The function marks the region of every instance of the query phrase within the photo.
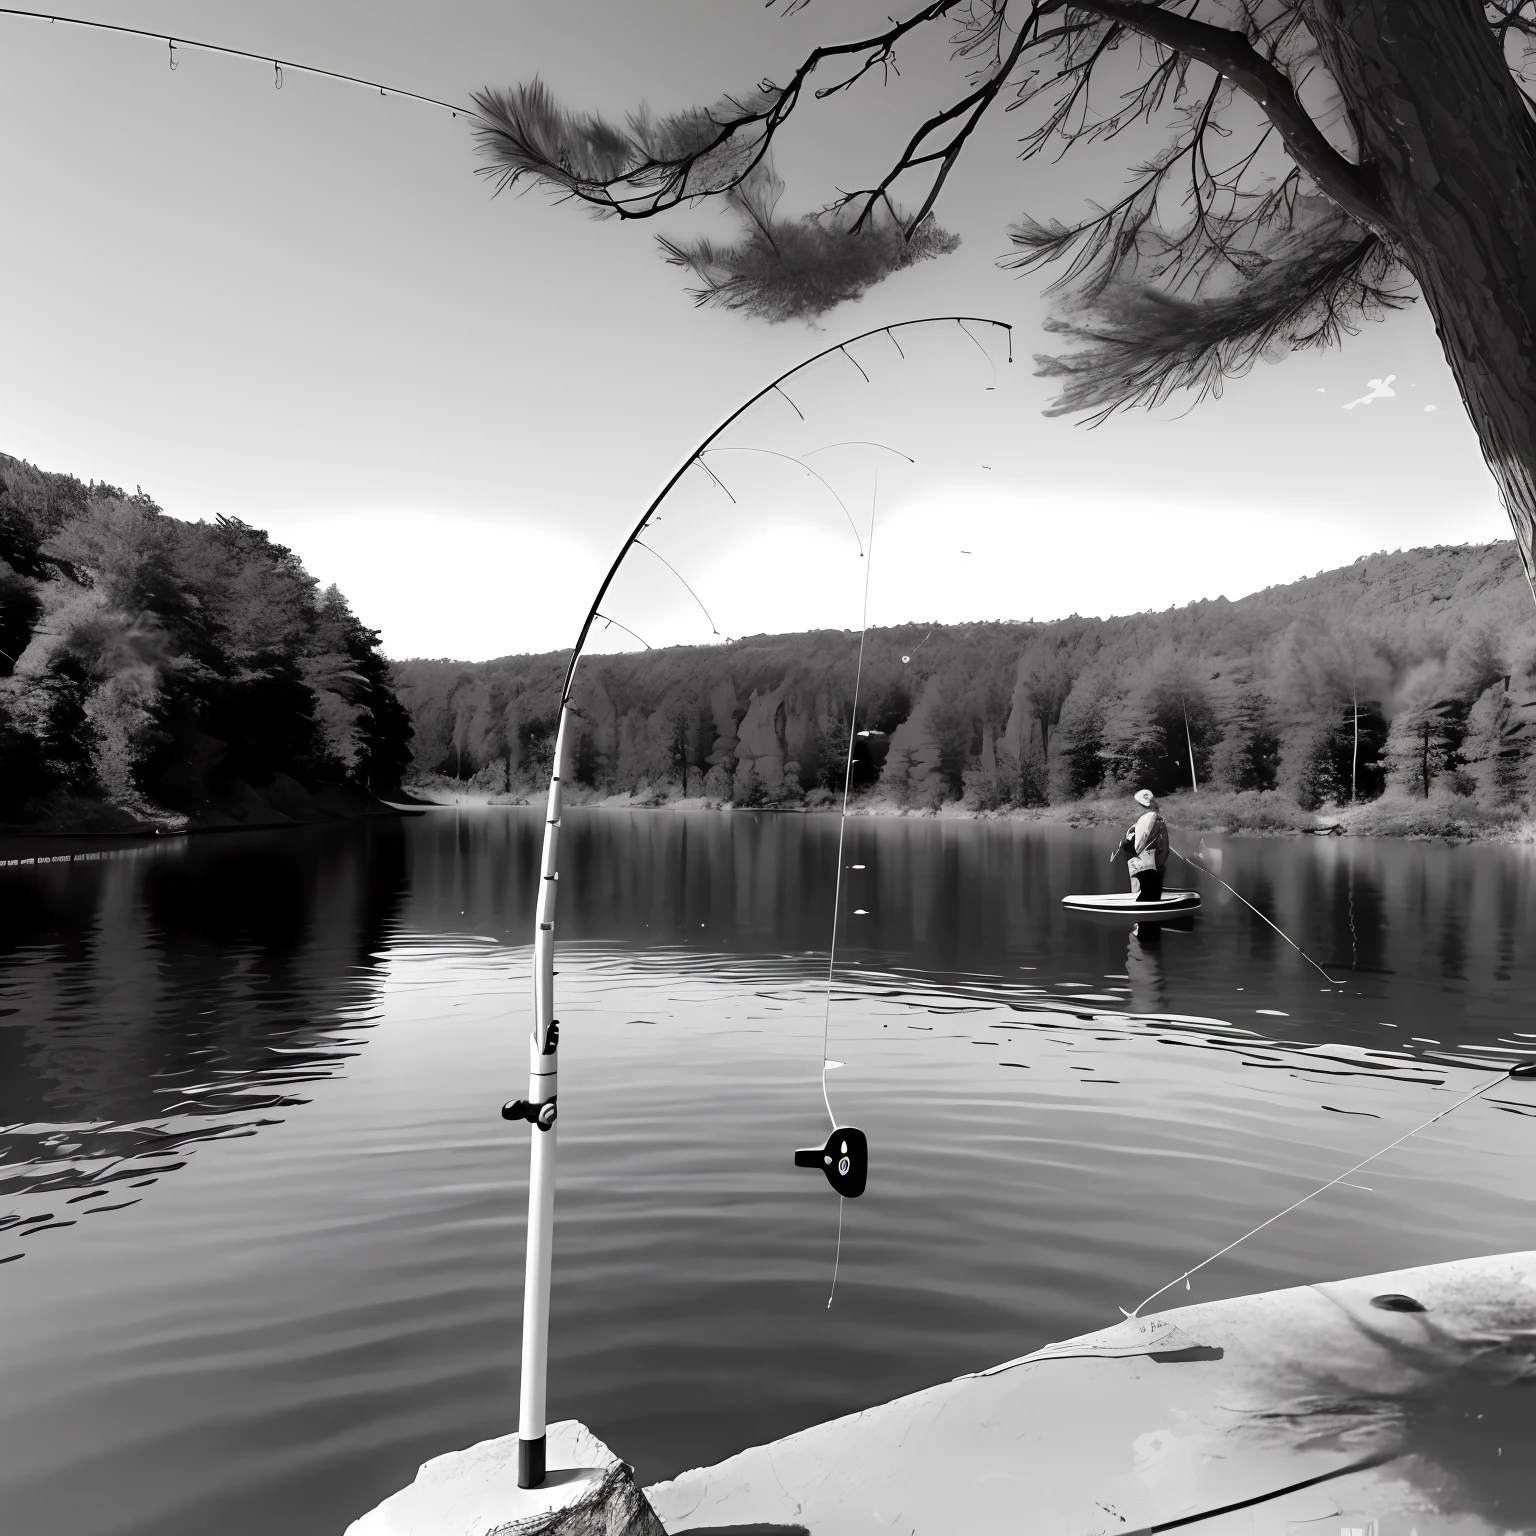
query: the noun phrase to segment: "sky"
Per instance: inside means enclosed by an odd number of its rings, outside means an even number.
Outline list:
[[[8,206],[0,449],[47,468],[146,490],[175,517],[236,516],[268,530],[342,590],[391,655],[474,659],[567,647],[619,543],[669,476],[723,417],[777,374],[845,337],[915,317],[966,313],[1012,324],[1014,362],[998,329],[939,325],[903,331],[905,360],[879,336],[852,349],[869,382],[840,353],[796,376],[796,414],[772,397],[735,426],[707,476],[692,468],[615,584],[594,649],[677,643],[799,628],[1121,613],[1255,591],[1386,549],[1507,537],[1508,527],[1422,303],[1367,328],[1337,351],[1296,355],[1231,383],[1221,399],[1128,414],[1094,430],[1043,414],[1053,392],[1029,359],[1047,348],[1045,279],[1002,271],[1007,225],[1022,213],[1070,218],[1118,192],[1129,161],[1124,143],[1075,150],[1058,164],[1018,165],[1012,118],[985,127],[947,186],[937,214],[963,241],[957,253],[907,270],[808,328],[696,309],[654,235],[729,229],[713,211],[686,211],[667,225],[599,222],[537,190],[494,197],[462,117],[302,73],[180,49],[173,73],[165,44],[0,16],[0,161]],[[788,17],[753,0],[565,0],[559,7],[498,0],[266,0],[118,0],[70,12],[317,64],[453,101],[539,75],[570,105],[618,114],[642,101],[665,112],[784,75],[808,48],[884,20],[886,5],[827,0]],[[820,206],[837,186],[864,185],[953,77],[941,50],[916,49],[890,89],[873,81],[808,113],[778,152],[788,212]]]

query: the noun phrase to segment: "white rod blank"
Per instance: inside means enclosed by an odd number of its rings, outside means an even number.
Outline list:
[[[530,1126],[530,1165],[519,1423],[519,1486],[536,1488],[544,1482],[545,1419],[557,1133],[552,1113],[546,1125],[541,1115]],[[557,733],[543,844],[534,946],[534,1018],[530,1041],[529,1105],[553,1104],[558,1090],[558,1032],[554,1030],[554,927],[558,881],[558,841],[561,818],[562,772],[569,711],[562,706]]]

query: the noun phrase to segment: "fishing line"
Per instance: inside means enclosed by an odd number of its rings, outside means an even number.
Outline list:
[[[834,1262],[834,1271],[826,1308],[830,1311],[835,1295],[835,1291],[840,1265],[840,1259],[843,1230],[843,1221],[846,1202],[844,1198],[839,1196],[839,1220]]]
[[[602,619],[607,627],[617,627],[640,643],[648,650],[654,648],[635,632],[618,621],[598,612],[594,617]],[[574,673],[574,662],[571,669]]]
[[[885,444],[870,440],[842,440],[835,443],[827,444],[807,451],[801,458],[807,458],[815,454],[847,446],[870,446],[894,453],[903,458],[910,464],[915,464],[915,459],[908,455]]]
[[[448,110],[455,118],[460,115],[479,120],[481,115],[468,107],[337,71],[224,45],[193,40],[157,31],[113,23],[10,7],[0,7],[0,15],[45,20],[49,22],[166,42],[170,53],[170,70],[179,69],[175,49],[188,47],[210,53],[272,64],[278,72],[276,79],[277,88],[282,89],[281,69],[292,69],[304,73],[379,90],[381,95],[393,95]]]
[[[821,1080],[824,1102],[833,1130],[837,1131],[838,1123],[831,1106],[827,1081],[830,1023],[848,806],[851,788],[851,770],[857,735],[858,711],[867,628],[868,603],[878,489],[878,464],[876,460],[872,497],[868,551],[860,550],[866,561],[861,618],[861,629],[847,751],[845,755],[845,778],[839,822],[837,861],[825,1001]],[[839,1217],[832,1283],[826,1309],[832,1307],[840,1264],[845,1196],[839,1195]]]
[[[959,321],[960,328],[987,359],[992,372],[992,384],[985,388],[995,391],[997,379],[995,361],[991,354],[969,330],[965,325],[963,321]],[[1010,363],[1011,361],[1011,345],[1010,347]]]
[[[867,629],[868,600],[875,524],[875,505],[878,493],[878,462],[876,463],[870,522],[869,547],[866,558],[860,640],[857,662],[850,731],[845,759],[845,779],[840,813],[831,937],[825,999],[822,1080],[824,1100],[832,1127],[836,1129],[838,1123],[830,1105],[827,1082],[830,1018],[839,914],[846,826],[851,788],[851,770],[857,735],[858,711]]]
[[[1412,1137],[1427,1129],[1514,1075],[1536,1075],[1522,1072],[1519,1064],[1514,1067],[1503,1069],[1481,1086],[1327,1182],[1305,1195],[1152,1293],[1130,1311],[1121,1310],[1127,1318],[1137,1317],[1145,1306],[1183,1281],[1188,1289],[1188,1280],[1195,1273],[1319,1195],[1333,1188]]]
[[[723,491],[734,506],[738,501],[717,475],[700,457],[695,460],[718,488]]]
[[[797,465],[820,482],[835,499],[843,511],[863,554],[863,544],[851,513],[833,486],[816,469],[804,463],[803,459],[787,453],[751,445],[721,445],[709,447],[700,451],[698,461],[704,468],[703,455],[707,453],[735,452],[742,453],[758,453],[780,458]]]
[[[795,402],[778,384],[772,386],[776,392],[789,403],[799,419],[803,422],[805,418],[803,413]]]
[[[1333,986],[1344,986],[1343,982],[1333,978],[1273,921],[1212,871],[1203,865],[1196,863],[1170,847],[1170,851],[1190,868],[1198,869],[1216,879],[1219,884],[1269,926]]]
[[[653,548],[637,538],[634,542],[636,546],[645,549],[661,562],[679,581],[698,605],[709,623],[713,634],[720,634],[707,608],[689,583],[666,558]]]

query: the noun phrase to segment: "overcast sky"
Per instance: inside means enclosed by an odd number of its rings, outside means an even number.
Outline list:
[[[1010,117],[994,122],[952,180],[938,215],[964,241],[958,253],[905,272],[810,329],[697,310],[653,248],[658,226],[599,223],[536,192],[492,198],[463,118],[291,71],[277,91],[271,67],[184,50],[171,73],[165,45],[0,16],[0,150],[8,212],[0,448],[44,467],[143,489],[183,519],[232,514],[268,529],[347,594],[392,654],[476,658],[566,646],[616,545],[661,483],[725,412],[783,369],[845,335],[917,316],[966,311],[1013,323],[1015,364],[995,336],[935,327],[900,357],[881,339],[856,349],[872,382],[836,357],[805,376],[798,401],[808,420],[770,402],[735,429],[736,452],[711,460],[726,492],[693,470],[650,541],[698,593],[696,604],[659,560],[638,551],[606,610],[654,644],[859,621],[865,570],[844,510],[875,530],[869,604],[876,623],[1119,613],[1282,583],[1381,548],[1506,537],[1507,527],[1422,305],[1367,329],[1337,352],[1296,356],[1232,384],[1222,400],[1125,417],[1094,431],[1041,414],[1051,394],[1028,360],[1046,345],[1041,280],[1000,271],[1007,224],[1021,212],[1070,218],[1122,185],[1124,147],[1100,147],[1051,167],[1015,164]],[[494,0],[266,0],[118,0],[75,13],[313,62],[452,100],[540,73],[570,104],[619,112],[643,99],[661,111],[742,89],[888,5],[821,2],[788,19],[755,0],[565,0],[559,7]],[[948,75],[940,53],[912,54],[897,89],[867,88],[811,113],[778,158],[791,184],[784,209],[818,206],[835,185],[862,185]],[[910,455],[836,446],[811,458],[826,484],[780,458],[868,438]],[[1389,374],[1395,394],[1346,410]],[[673,231],[708,228],[714,215],[691,213]],[[602,647],[634,645],[612,629]]]

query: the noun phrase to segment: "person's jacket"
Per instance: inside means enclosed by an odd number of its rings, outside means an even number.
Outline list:
[[[1169,859],[1169,839],[1166,823],[1156,810],[1148,810],[1127,833],[1128,869],[1131,874],[1164,869]]]

